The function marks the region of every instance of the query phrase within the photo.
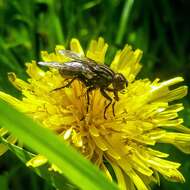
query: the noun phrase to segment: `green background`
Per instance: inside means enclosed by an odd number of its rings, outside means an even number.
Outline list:
[[[143,68],[138,78],[148,78],[153,79],[158,77],[163,80],[178,76],[183,76],[185,80],[184,84],[188,85],[190,81],[190,55],[189,51],[190,39],[190,27],[189,23],[190,13],[190,1],[186,0],[159,0],[161,1],[141,0],[89,0],[0,0],[0,89],[13,95],[19,97],[20,95],[10,84],[7,79],[7,72],[14,71],[20,78],[27,78],[25,71],[25,63],[34,60],[40,60],[40,50],[44,50],[53,51],[56,44],[65,44],[68,48],[69,40],[73,37],[77,37],[81,42],[83,46],[87,48],[91,39],[96,39],[100,36],[104,37],[109,46],[109,52],[106,57],[106,63],[109,64],[115,52],[127,43],[132,45],[133,47],[142,49],[144,53],[142,61]],[[10,189],[13,190],[48,190],[53,189],[39,177],[27,168],[10,152],[0,157],[0,190],[6,190]],[[190,155],[186,155],[171,146],[163,145],[158,148],[172,155],[168,159],[183,163],[180,169],[184,175],[187,182],[183,184],[168,182],[161,178],[161,183],[160,187],[154,187],[155,190],[188,190],[190,187]],[[188,95],[183,101],[185,109],[181,114],[185,121],[185,126],[190,126],[189,122],[190,104]]]

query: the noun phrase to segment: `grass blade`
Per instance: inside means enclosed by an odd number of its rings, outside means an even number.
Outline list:
[[[131,12],[134,1],[135,0],[126,0],[126,2],[125,2],[121,17],[121,21],[120,19],[118,34],[117,32],[116,44],[121,44],[124,34],[126,30],[127,25],[130,13]]]

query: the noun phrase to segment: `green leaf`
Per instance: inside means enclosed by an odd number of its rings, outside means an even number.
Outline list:
[[[31,119],[27,117],[23,114],[19,112],[14,108],[4,101],[0,100],[0,124],[11,132],[28,146],[37,152],[45,156],[50,162],[55,164],[72,183],[85,190],[106,190],[104,189],[114,190],[118,189],[116,185],[108,180],[98,169],[95,165],[91,164],[89,160],[85,160],[83,156],[76,152],[76,150],[71,147],[58,137],[49,130],[42,127],[36,123]]]

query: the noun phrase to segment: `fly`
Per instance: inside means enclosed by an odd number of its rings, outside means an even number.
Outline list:
[[[58,90],[70,86],[74,80],[78,80],[82,82],[87,88],[87,110],[88,112],[88,107],[90,103],[90,95],[89,97],[90,92],[91,92],[96,89],[100,89],[101,94],[110,102],[105,106],[104,113],[104,117],[106,120],[106,111],[111,104],[113,100],[112,99],[108,94],[107,92],[113,92],[114,96],[114,100],[119,102],[119,99],[118,92],[123,90],[124,88],[128,86],[128,82],[126,78],[120,73],[116,73],[107,66],[103,64],[99,64],[93,60],[89,58],[82,56],[81,55],[68,50],[59,50],[60,54],[71,59],[71,61],[65,62],[64,63],[58,62],[38,62],[39,65],[57,68],[62,77],[64,77],[71,80],[66,84],[66,85],[59,88],[54,89],[54,90]],[[115,112],[114,109],[115,101],[112,106],[113,115],[115,116]],[[112,88],[108,86],[112,85]]]

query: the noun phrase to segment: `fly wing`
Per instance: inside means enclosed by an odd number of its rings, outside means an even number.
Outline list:
[[[96,73],[92,71],[91,67],[86,63],[82,61],[73,61],[69,62],[65,62],[64,64],[65,68],[63,69],[62,70],[63,75],[65,73],[73,73],[71,74],[77,76],[82,76],[87,79],[91,79],[97,75]]]
[[[88,64],[86,64],[81,61],[73,61],[69,62],[65,62],[63,63],[55,62],[38,62],[39,65],[55,68],[59,70],[63,76],[81,76],[81,75],[85,77],[87,79],[92,79],[95,75],[96,77],[96,73],[94,73],[91,69]]]
[[[77,53],[67,50],[59,50],[58,53],[64,56],[75,60],[76,59],[81,59],[81,55]]]
[[[60,69],[64,68],[64,64],[56,62],[38,62],[39,65],[46,66],[54,68]]]
[[[69,50],[59,50],[58,52],[62,55],[70,58],[74,60],[73,62],[83,62],[83,66],[85,66],[83,70],[84,75],[89,79],[94,77],[98,75],[105,78],[110,78],[110,81],[112,77],[113,79],[114,73],[110,68],[105,65],[96,63],[95,61],[89,58],[85,57],[80,54],[78,54]]]
[[[77,61],[77,60],[80,61],[90,62],[92,60],[82,55],[69,50],[59,50],[58,52],[62,55],[66,57],[70,58]]]

